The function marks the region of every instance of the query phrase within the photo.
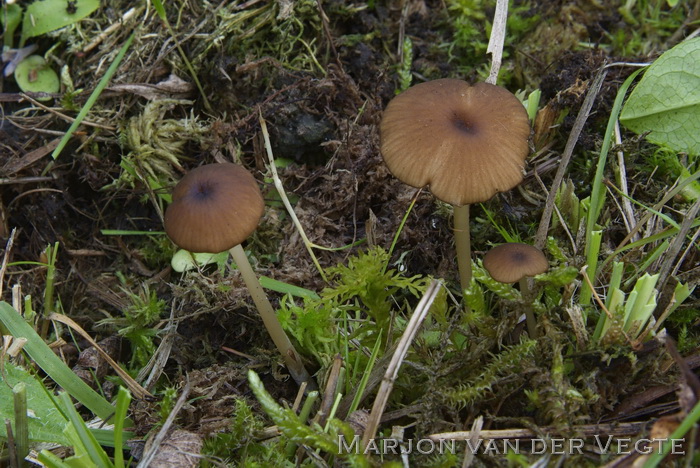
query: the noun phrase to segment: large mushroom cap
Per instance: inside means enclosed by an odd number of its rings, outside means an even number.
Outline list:
[[[519,243],[506,243],[493,248],[483,257],[483,266],[495,280],[504,283],[513,283],[518,281],[527,276],[534,276],[546,272],[549,267],[548,262],[542,251],[533,246]]]
[[[175,186],[172,196],[173,200],[166,210],[164,220],[166,233],[175,244],[184,249],[193,252],[207,252],[216,253],[225,251],[241,243],[255,230],[264,211],[264,201],[257,183],[252,174],[242,167],[232,163],[204,165],[191,171]]]
[[[489,200],[497,193],[511,189],[522,181],[524,161],[529,152],[528,141],[530,129],[527,113],[524,107],[512,93],[498,86],[485,83],[470,84],[456,79],[439,79],[413,86],[391,100],[385,111],[380,125],[381,153],[390,171],[401,181],[415,187],[429,186],[435,197],[454,205],[472,204]]]

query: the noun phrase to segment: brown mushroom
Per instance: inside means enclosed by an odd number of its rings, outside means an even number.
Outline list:
[[[504,283],[520,282],[520,289],[525,309],[528,331],[532,338],[537,337],[536,319],[531,307],[532,297],[527,278],[546,272],[549,267],[548,261],[541,250],[531,245],[519,243],[506,243],[493,248],[483,257],[483,265],[494,280]]]
[[[203,252],[216,253],[228,250],[236,263],[270,336],[283,357],[292,377],[300,384],[306,381],[311,387],[312,381],[302,362],[301,358],[284,331],[248,260],[241,243],[254,232],[264,211],[264,201],[255,178],[243,167],[230,163],[204,165],[191,171],[175,186],[171,203],[166,210],[164,220],[166,233],[175,244],[186,250],[197,253]]]
[[[530,132],[529,120],[525,108],[513,94],[501,87],[485,83],[470,84],[456,79],[441,79],[419,84],[398,95],[388,104],[380,124],[381,153],[390,171],[403,182],[415,187],[428,187],[436,197],[454,206],[454,229],[462,290],[469,288],[471,279],[471,249],[469,235],[469,205],[490,200],[496,193],[511,189],[522,181],[524,161],[529,151],[528,140]]]

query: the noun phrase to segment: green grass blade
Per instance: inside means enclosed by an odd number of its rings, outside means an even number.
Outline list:
[[[104,420],[109,419],[114,412],[114,407],[105,399],[74,374],[72,370],[56,355],[34,330],[28,325],[17,311],[5,302],[0,302],[0,320],[14,337],[26,338],[27,342],[23,349],[55,382],[99,417]]]
[[[612,143],[612,138],[615,124],[619,116],[626,93],[636,77],[643,69],[638,69],[630,75],[619,89],[612,108],[601,148],[596,171],[592,186],[589,208],[586,223],[586,229],[585,256],[590,260],[592,246],[591,244],[593,232],[597,230],[596,225],[604,204],[606,191],[603,182],[608,153]],[[588,274],[593,285],[595,284],[596,270],[589,265]],[[590,300],[588,287],[584,286],[582,293],[587,300],[581,302],[586,305]]]
[[[123,431],[129,405],[131,401],[131,395],[129,391],[120,385],[117,397],[114,428],[114,464],[115,468],[124,468],[123,443],[123,439],[124,435]]]
[[[160,0],[153,0],[152,3],[159,17],[162,21],[167,22],[167,18],[164,6]]]
[[[644,463],[643,468],[654,468],[660,464],[665,457],[671,451],[671,447],[674,445],[674,441],[678,441],[683,438],[700,419],[700,403],[697,403],[693,409],[681,423],[678,427],[668,438],[664,443],[661,450],[655,450]],[[694,441],[689,441],[691,445]]]
[[[314,292],[305,288],[288,284],[265,276],[260,276],[259,281],[262,287],[269,290],[298,297],[312,299],[319,299],[319,295]]]
[[[60,154],[70,139],[72,135],[80,125],[85,118],[92,107],[108,84],[117,69],[133,40],[136,34],[132,33],[120,50],[117,56],[104,75],[67,131],[52,154],[52,158],[56,159]]]
[[[73,466],[67,463],[63,462],[63,460],[53,453],[46,449],[42,449],[38,456],[38,460],[42,463],[49,468],[74,468]]]
[[[348,411],[349,414],[357,410],[360,403],[376,361],[378,357],[381,346],[382,337],[380,332],[378,335],[369,360],[361,379]]]
[[[586,254],[588,268],[587,273],[592,284],[595,286],[594,280],[596,276],[598,260],[602,238],[602,230],[596,230],[592,232],[586,244],[587,256]],[[588,283],[584,281],[579,299],[579,303],[582,305],[589,305],[593,292],[588,285]]]
[[[75,408],[69,395],[65,392],[60,392],[59,399],[62,404],[65,413],[83,445],[91,461],[99,468],[113,468],[113,465],[105,451],[100,445]]]

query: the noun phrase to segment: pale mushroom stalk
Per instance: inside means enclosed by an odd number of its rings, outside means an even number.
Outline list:
[[[306,382],[308,391],[315,386],[300,357],[285,333],[250,264],[241,245],[243,241],[255,231],[265,208],[263,196],[253,175],[241,166],[229,163],[204,165],[194,169],[184,176],[173,189],[172,202],[164,213],[164,226],[167,234],[176,245],[191,252],[230,252],[237,264],[267,331],[281,354],[292,376],[299,385]]]
[[[454,206],[454,232],[457,258],[461,287],[463,293],[469,289],[472,275],[471,254],[470,231],[470,222],[469,204],[458,206]]]
[[[519,280],[520,291],[525,311],[527,328],[528,328],[528,333],[531,338],[535,339],[539,337],[539,332],[537,326],[537,321],[534,313],[532,309],[532,304],[534,300],[529,283],[531,278],[524,277]]]
[[[241,245],[239,244],[229,250],[231,255],[239,270],[267,330],[275,345],[281,354],[290,373],[297,383],[307,382],[307,389],[311,390],[313,385],[310,375],[304,366],[300,356],[287,336],[280,323],[269,300],[266,295]]]

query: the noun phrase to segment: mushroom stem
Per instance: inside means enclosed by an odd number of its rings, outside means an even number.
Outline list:
[[[454,206],[454,231],[458,266],[462,291],[463,293],[470,288],[472,274],[471,253],[469,216],[469,204],[458,206]]]
[[[539,337],[539,333],[537,327],[537,322],[532,308],[533,300],[529,283],[529,277],[522,277],[519,281],[522,305],[525,311],[527,327],[530,338],[535,339]]]
[[[275,345],[283,357],[286,365],[291,375],[298,384],[307,383],[307,390],[313,390],[315,386],[299,355],[283,329],[256,275],[253,270],[242,246],[238,244],[229,250],[239,270],[266,328]]]

